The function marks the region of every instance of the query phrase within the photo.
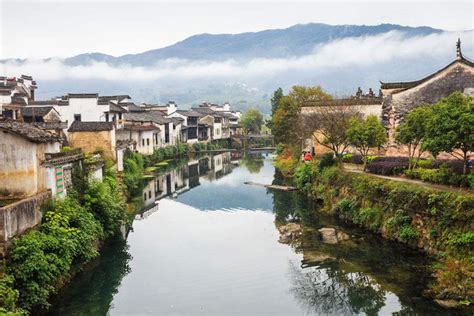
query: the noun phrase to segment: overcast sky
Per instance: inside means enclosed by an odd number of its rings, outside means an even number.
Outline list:
[[[292,3],[277,1],[262,1],[258,3],[246,1],[216,1],[212,2],[196,1],[175,1],[171,2],[151,1],[60,1],[53,2],[35,1],[17,1],[0,0],[0,58],[16,57],[21,58],[65,57],[87,52],[100,52],[117,56],[129,53],[136,53],[167,46],[195,34],[206,33],[237,33],[287,27],[295,24],[314,22],[333,24],[369,24],[392,23],[413,26],[425,25],[452,31],[468,30],[473,29],[474,12],[472,1],[447,1],[443,2],[421,1],[387,1],[367,2],[352,1],[340,2],[323,2],[311,1]]]

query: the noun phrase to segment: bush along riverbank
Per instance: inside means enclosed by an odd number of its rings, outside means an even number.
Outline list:
[[[104,178],[100,181],[92,180],[80,170],[73,173],[74,190],[70,190],[67,197],[61,200],[53,200],[43,205],[43,218],[40,226],[13,240],[10,249],[9,256],[6,263],[6,268],[0,281],[0,313],[12,315],[19,315],[48,308],[48,298],[67,282],[90,261],[99,255],[100,246],[110,237],[118,233],[123,226],[128,224],[131,217],[127,210],[123,185],[121,184],[112,168],[106,168]]]
[[[320,160],[307,163],[298,163],[289,152],[283,152],[276,160],[276,165],[284,168],[283,173],[294,180],[297,187],[314,199],[322,201],[323,210],[389,239],[404,243],[411,247],[419,249],[435,257],[437,262],[433,269],[433,282],[424,295],[434,298],[441,305],[453,307],[473,306],[474,299],[474,195],[438,191],[419,186],[377,178],[367,174],[346,172],[336,164],[329,154]]]

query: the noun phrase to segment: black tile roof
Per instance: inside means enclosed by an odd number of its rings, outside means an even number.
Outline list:
[[[191,110],[177,110],[176,112],[182,115],[189,117],[202,117],[205,116],[201,113]]]
[[[112,95],[108,96],[99,96],[99,101],[105,101],[118,100],[119,102],[125,99],[130,99],[132,98],[128,95]]]
[[[123,118],[127,121],[146,122],[154,122],[160,124],[164,124],[172,122],[169,118],[165,118],[159,111],[146,111],[142,112],[133,112],[125,113]]]
[[[53,107],[49,106],[39,107],[30,107],[28,106],[21,109],[21,115],[24,117],[31,117],[33,116],[38,117],[42,117],[48,114],[51,110],[55,111]]]
[[[35,100],[29,102],[29,105],[69,105],[69,102],[64,100]]]
[[[68,132],[72,132],[91,131],[108,131],[113,130],[114,126],[113,122],[100,122],[96,121],[92,122],[74,121],[68,130]]]
[[[49,132],[37,127],[32,124],[18,121],[14,120],[2,120],[0,123],[0,130],[10,133],[18,135],[31,141],[35,143],[57,142],[61,142],[62,138],[58,135]]]
[[[461,58],[455,60],[446,66],[439,70],[419,80],[407,82],[395,82],[387,83],[381,81],[381,89],[401,89],[395,92],[400,92],[411,88],[421,84],[429,80],[445,70],[455,64],[460,63],[474,68],[474,63],[461,55]]]
[[[126,110],[120,106],[112,103],[110,103],[109,109],[109,113],[110,112],[126,113],[128,111]]]
[[[129,112],[144,112],[147,110],[143,108],[138,106],[133,103],[129,102],[131,103],[121,103],[121,106],[125,106],[127,107]]]
[[[98,98],[98,93],[68,93],[67,98]]]

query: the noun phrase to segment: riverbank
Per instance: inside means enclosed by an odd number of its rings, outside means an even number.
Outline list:
[[[410,313],[420,315],[446,315],[446,310],[438,307],[420,294],[427,286],[430,275],[427,269],[431,262],[417,252],[397,243],[391,242],[346,223],[333,216],[322,216],[319,203],[315,203],[298,191],[287,192],[246,185],[244,181],[280,184],[280,176],[272,164],[272,157],[264,153],[249,153],[245,155],[225,154],[200,155],[174,163],[170,161],[166,168],[160,168],[153,179],[148,179],[141,195],[145,202],[143,213],[137,216],[125,243],[109,248],[91,269],[81,273],[57,295],[48,313],[52,315],[91,315],[100,314],[121,315],[150,313],[159,315],[180,314],[225,314],[229,309],[239,314],[336,315]],[[295,216],[308,225],[314,225],[315,229],[303,231],[301,244],[289,246],[278,242],[280,235],[275,226],[275,220]],[[344,232],[352,238],[336,245],[323,243],[319,238],[317,230],[322,227],[337,227],[337,232]],[[334,259],[322,261],[326,256]]]
[[[414,184],[403,183],[371,176],[367,174],[348,172],[337,166],[322,166],[316,162],[301,164],[287,162],[285,166],[289,166],[285,173],[293,179],[299,189],[303,191],[311,198],[323,202],[322,211],[331,214],[390,240],[394,240],[420,250],[436,258],[437,264],[433,267],[434,281],[424,294],[434,298],[441,305],[452,307],[462,307],[474,304],[474,292],[473,277],[474,267],[472,262],[474,241],[474,199],[472,195],[455,192],[445,192]]]
[[[125,201],[125,189],[114,170],[111,162],[106,162],[104,178],[100,181],[92,179],[87,169],[79,165],[74,167],[72,178],[73,185],[65,198],[49,200],[42,205],[43,218],[40,225],[24,234],[13,239],[5,264],[0,282],[0,312],[15,315],[27,314],[33,311],[38,311],[48,307],[50,297],[66,284],[93,259],[99,256],[102,245],[109,239],[120,233],[124,226],[129,225],[134,213],[127,205]]]

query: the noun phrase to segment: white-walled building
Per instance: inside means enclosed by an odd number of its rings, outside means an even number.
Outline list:
[[[12,77],[11,79],[4,76],[0,77],[0,117],[15,119],[20,118],[20,109],[30,103],[35,97],[35,91],[37,88],[36,83],[31,76],[21,75],[21,78]]]

